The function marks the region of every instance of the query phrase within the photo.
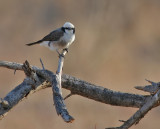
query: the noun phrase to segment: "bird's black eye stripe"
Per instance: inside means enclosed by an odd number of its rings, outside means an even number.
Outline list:
[[[74,28],[66,27],[65,28],[65,29],[70,30],[74,30]]]
[[[64,33],[66,28],[68,30],[73,30],[73,33],[75,33],[75,28],[65,27],[63,27],[61,28]]]

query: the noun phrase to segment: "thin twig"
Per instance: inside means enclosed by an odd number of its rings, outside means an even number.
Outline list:
[[[43,70],[45,70],[45,69],[42,59],[40,57],[40,62],[42,66]]]
[[[14,71],[14,76],[16,73],[16,68]]]
[[[64,100],[65,100],[75,94],[71,93],[69,94],[65,97],[64,96]]]

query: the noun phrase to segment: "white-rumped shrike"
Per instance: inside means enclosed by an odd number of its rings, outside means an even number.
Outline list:
[[[51,50],[56,50],[59,54],[58,50],[61,49],[66,49],[68,52],[68,47],[72,44],[75,39],[75,28],[73,24],[69,22],[66,22],[62,27],[57,29],[53,31],[49,34],[47,35],[43,38],[42,39],[32,43],[27,44],[25,45],[32,46],[30,45],[41,44],[39,45],[47,47]]]

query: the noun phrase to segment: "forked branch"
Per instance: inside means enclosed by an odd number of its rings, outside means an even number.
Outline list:
[[[72,94],[76,95],[80,95],[87,98],[92,99],[99,102],[116,106],[122,106],[129,107],[140,108],[128,121],[124,121],[124,124],[120,127],[116,127],[120,129],[125,129],[140,121],[139,120],[151,109],[159,105],[159,83],[157,83],[157,87],[155,94],[145,96],[141,95],[125,93],[113,91],[103,87],[95,85],[68,75],[63,74],[62,77],[62,87],[71,91]],[[26,77],[23,82],[10,92],[0,101],[0,118],[4,118],[2,117],[7,114],[13,107],[26,97],[33,93],[37,92],[38,90],[48,88],[46,87],[51,87],[52,83],[51,82],[56,79],[56,75],[52,72],[48,70],[41,69],[35,66],[30,66],[30,67],[33,71],[31,72],[32,78],[30,77]],[[23,64],[13,63],[15,62],[0,61],[0,67],[3,67],[15,70],[20,70],[24,71]],[[153,87],[153,82],[152,84],[147,86],[148,87]],[[135,120],[135,115],[137,116],[138,113],[140,115],[138,115]],[[134,121],[130,121],[133,119],[134,117]],[[138,87],[142,90],[143,88]]]

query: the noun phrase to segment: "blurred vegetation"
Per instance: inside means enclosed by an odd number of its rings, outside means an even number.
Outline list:
[[[61,26],[67,21],[72,22],[76,28],[76,39],[70,48],[68,53],[65,59],[63,72],[92,83],[96,84],[118,91],[144,94],[132,88],[137,85],[146,85],[145,78],[155,81],[159,81],[160,71],[159,67],[160,63],[160,5],[160,1],[156,0],[129,0],[131,1],[123,0],[119,1],[115,0],[80,0],[82,1],[74,0],[59,1],[51,0],[13,0],[0,0],[0,60],[13,61],[23,63],[26,59],[33,65],[41,67],[39,60],[41,57],[46,68],[56,72],[58,58],[57,53],[40,46],[27,47],[25,44],[40,39],[51,31]],[[72,129],[93,129],[96,124],[97,129],[113,126],[117,126],[121,124],[118,120],[121,119],[126,120],[137,110],[132,108],[116,107],[99,103],[79,96],[74,96],[66,100],[67,107],[76,120],[71,124],[64,123],[62,119],[58,117],[53,106],[52,95],[51,89],[47,89],[31,96],[27,99],[16,106],[1,123],[1,129],[48,129],[52,128],[55,129],[59,128]],[[7,93],[17,85],[22,82],[25,76],[23,72],[16,71],[16,75],[13,75],[13,71],[2,68],[0,68],[0,97],[4,97]],[[157,108],[152,111],[137,125],[131,128],[134,129],[138,129],[142,128],[149,129],[153,128],[158,129],[160,117],[158,113],[160,110]],[[63,92],[64,96],[68,94],[68,91],[64,90]]]

